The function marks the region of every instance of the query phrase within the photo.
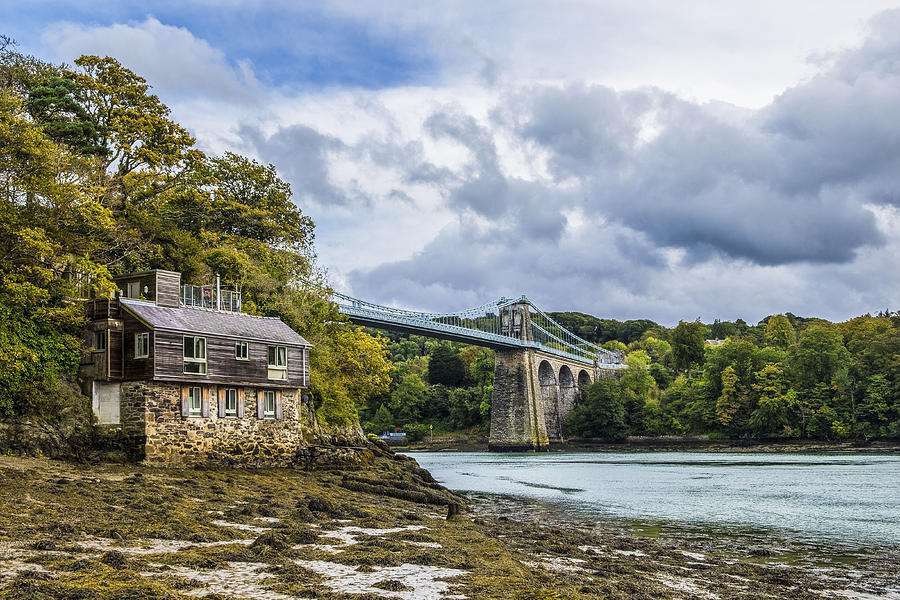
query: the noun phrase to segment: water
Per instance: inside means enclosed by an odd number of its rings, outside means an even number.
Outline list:
[[[566,512],[582,517],[652,520],[787,530],[808,539],[863,545],[900,545],[900,455],[804,455],[677,453],[502,454],[486,453],[413,453],[415,459],[449,489],[524,497],[554,503]]]

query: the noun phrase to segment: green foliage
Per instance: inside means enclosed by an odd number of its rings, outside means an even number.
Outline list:
[[[796,345],[791,348],[788,358],[788,364],[794,378],[803,389],[810,389],[819,384],[836,385],[845,383],[849,365],[849,352],[843,345],[841,335],[830,324],[819,322],[811,325],[802,332]]]
[[[796,332],[788,319],[783,315],[775,315],[769,318],[764,335],[766,342],[770,345],[784,350],[791,346],[794,342],[796,337]]]
[[[428,425],[420,423],[409,423],[404,426],[403,430],[407,435],[407,439],[411,442],[415,442],[423,440],[429,432],[429,428]]]
[[[674,363],[676,368],[684,371],[688,371],[695,366],[702,363],[704,354],[705,328],[699,321],[691,322],[680,321],[678,325],[671,334],[671,340]]]
[[[622,322],[612,319],[601,319],[593,316],[575,312],[552,312],[548,315],[568,330],[591,342],[602,345],[610,341],[616,340],[625,344],[629,344],[640,339],[648,331],[655,331],[662,330],[661,326],[648,319],[630,320]]]
[[[628,433],[625,420],[625,409],[621,397],[621,389],[618,381],[612,378],[601,378],[596,382],[586,386],[582,390],[582,400],[570,414],[567,419],[567,429],[578,436],[596,438],[611,441],[623,441]]]
[[[380,406],[371,422],[370,430],[374,433],[379,434],[386,432],[392,432],[394,429],[394,420],[393,416],[386,406],[382,404]]]
[[[73,283],[89,274],[95,292],[105,294],[111,289],[110,274],[152,268],[181,271],[186,282],[209,282],[216,271],[243,294],[245,312],[279,317],[313,343],[310,392],[323,426],[350,427],[357,423],[357,406],[388,391],[392,372],[385,341],[348,326],[329,299],[331,293],[314,261],[312,221],[292,202],[290,187],[279,178],[274,168],[234,154],[207,158],[184,128],[170,119],[170,110],[151,92],[145,80],[109,57],[81,56],[72,69],[54,67],[16,53],[8,38],[0,38],[0,320],[0,412],[35,415],[50,406],[59,378],[73,376],[80,358],[81,309],[71,299],[87,292]]]
[[[437,346],[430,355],[428,366],[428,382],[433,385],[444,385],[448,387],[457,387],[462,386],[466,378],[466,368],[458,349],[454,348],[449,344],[444,343]]]

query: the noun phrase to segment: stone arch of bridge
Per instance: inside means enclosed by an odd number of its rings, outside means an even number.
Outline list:
[[[574,409],[578,399],[578,390],[575,379],[571,370],[567,364],[560,367],[558,380],[559,384],[559,437],[563,439],[565,432],[565,417]]]
[[[581,388],[592,383],[592,379],[591,376],[587,370],[581,369],[578,375],[578,387]]]
[[[561,423],[563,415],[560,410],[558,381],[553,367],[548,360],[542,360],[539,365],[538,370],[538,376],[541,398],[541,404],[543,408],[546,432],[549,439],[559,439],[561,435]]]

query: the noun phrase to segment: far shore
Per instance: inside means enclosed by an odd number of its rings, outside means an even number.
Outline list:
[[[676,436],[648,437],[633,436],[622,442],[613,443],[594,439],[573,439],[560,443],[551,443],[547,452],[707,452],[714,453],[737,452],[770,453],[900,453],[900,439],[857,440],[837,441],[789,439],[777,440],[743,439],[711,439],[707,436],[680,437]],[[407,444],[388,443],[396,452],[489,452],[488,438],[479,437],[442,435]]]

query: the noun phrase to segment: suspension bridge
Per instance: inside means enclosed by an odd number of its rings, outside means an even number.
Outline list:
[[[358,325],[432,337],[493,348],[496,356],[491,422],[490,448],[496,451],[545,450],[551,441],[563,441],[565,437],[565,417],[580,399],[581,388],[600,377],[619,377],[624,367],[624,353],[607,350],[569,331],[537,307],[524,295],[516,299],[504,298],[461,311],[440,313],[421,312],[380,305],[342,294],[334,293],[340,312]]]

